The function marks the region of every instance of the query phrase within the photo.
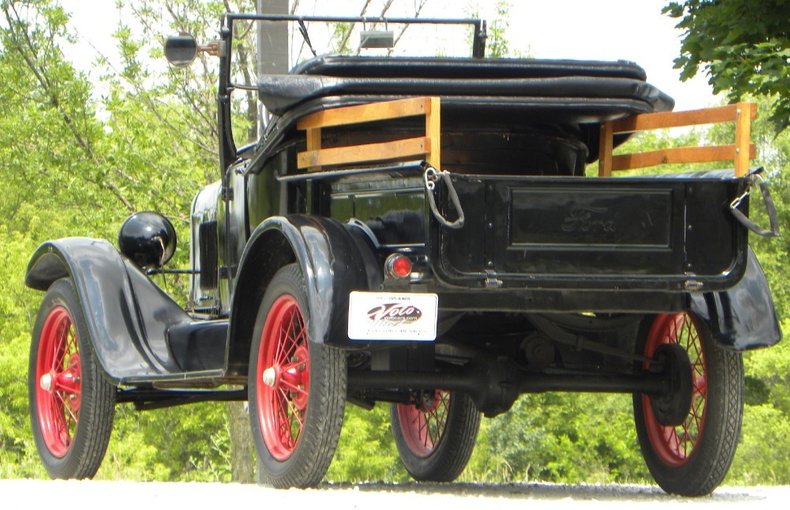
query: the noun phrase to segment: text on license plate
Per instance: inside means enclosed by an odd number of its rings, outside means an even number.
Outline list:
[[[437,323],[438,295],[430,293],[405,293],[363,292],[355,291],[350,293],[348,320],[348,337],[353,340],[382,341],[432,341],[436,339]]]

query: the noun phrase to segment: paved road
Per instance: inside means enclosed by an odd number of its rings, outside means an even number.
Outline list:
[[[690,499],[668,496],[656,488],[644,486],[571,486],[540,484],[508,484],[490,485],[468,484],[417,484],[387,485],[383,484],[327,485],[311,490],[277,490],[251,485],[208,483],[189,483],[82,481],[0,480],[3,509],[49,509],[88,510],[92,509],[113,510],[133,509],[137,510],[174,509],[180,510],[237,508],[241,509],[290,510],[444,510],[532,510],[542,508],[557,510],[632,508],[652,508],[666,510],[667,505],[682,504],[684,509],[714,505],[730,508],[753,508],[757,505],[767,505],[762,508],[785,508],[790,498],[790,486],[774,487],[722,487],[709,497]]]

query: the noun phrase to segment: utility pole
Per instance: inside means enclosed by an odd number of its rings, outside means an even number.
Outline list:
[[[258,76],[274,74],[287,74],[289,70],[289,54],[288,23],[282,22],[259,22],[257,28],[257,53],[258,57],[257,68]],[[289,14],[289,0],[256,0],[256,9],[259,14]],[[266,123],[266,113],[262,104],[259,103],[258,128],[259,137],[261,135]]]
[[[255,448],[250,429],[249,414],[245,404],[238,402],[228,403],[230,420],[231,462],[232,480],[241,483],[255,483]],[[267,74],[285,74],[289,71],[288,24],[284,22],[257,22],[257,58],[256,69],[258,77]],[[288,14],[289,0],[256,0],[256,12],[262,14]],[[262,103],[258,102],[257,111],[257,133],[260,138],[265,127],[266,113]],[[257,100],[257,93],[253,96]]]

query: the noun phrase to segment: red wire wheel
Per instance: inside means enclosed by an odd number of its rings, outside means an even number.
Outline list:
[[[416,406],[412,404],[397,404],[397,415],[405,443],[415,456],[423,458],[430,456],[436,449],[444,436],[450,405],[450,394],[443,390],[435,390],[431,401],[427,403]]]
[[[392,404],[391,409],[392,431],[401,461],[408,472],[414,479],[422,481],[449,482],[456,479],[464,469],[473,451],[480,423],[480,414],[471,398],[464,394],[442,390],[433,390],[417,404],[411,403]]]
[[[641,450],[647,466],[657,483],[667,492],[687,496],[699,496],[711,493],[721,482],[726,475],[735,453],[742,417],[743,366],[740,353],[720,346],[705,322],[691,312],[656,315],[641,340],[641,347],[637,351],[652,359],[664,359],[669,365],[664,369],[671,378],[673,390],[663,395],[634,394],[634,419]],[[648,368],[646,362],[641,368]]]
[[[302,434],[309,397],[310,361],[305,320],[298,303],[293,296],[283,295],[274,302],[266,319],[261,339],[264,348],[260,349],[257,365],[257,378],[264,383],[257,395],[260,425],[264,441],[271,455],[279,461],[284,461],[291,456]]]
[[[663,426],[656,417],[648,395],[642,395],[644,416],[648,437],[653,448],[660,460],[669,466],[676,467],[686,464],[693,455],[704,433],[708,392],[707,385],[707,366],[700,333],[691,316],[686,313],[661,315],[653,324],[645,348],[645,356],[652,358],[660,344],[676,344],[682,347],[688,355],[692,373],[692,394],[689,414],[679,426]]]
[[[63,306],[58,306],[49,312],[44,322],[38,349],[36,368],[36,380],[38,384],[36,390],[37,416],[42,437],[47,448],[53,456],[61,458],[65,456],[72,444],[79,419],[82,374],[78,341],[73,321],[68,311]]]
[[[39,310],[31,344],[28,377],[28,391],[32,432],[39,455],[50,476],[54,478],[91,478],[99,468],[111,436],[114,413],[116,388],[103,377],[96,357],[77,293],[71,280],[64,278],[56,281],[49,287]]]
[[[259,305],[250,348],[248,387],[251,427],[257,453],[259,481],[279,488],[316,486],[321,481],[331,463],[341,430],[346,396],[347,367],[345,352],[311,340],[311,309],[303,276],[298,264],[290,264],[278,270],[269,283]]]

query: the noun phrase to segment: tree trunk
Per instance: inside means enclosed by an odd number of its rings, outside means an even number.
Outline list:
[[[231,457],[232,481],[240,483],[255,483],[255,461],[254,444],[252,439],[248,411],[246,402],[229,402],[228,407],[230,422]]]

